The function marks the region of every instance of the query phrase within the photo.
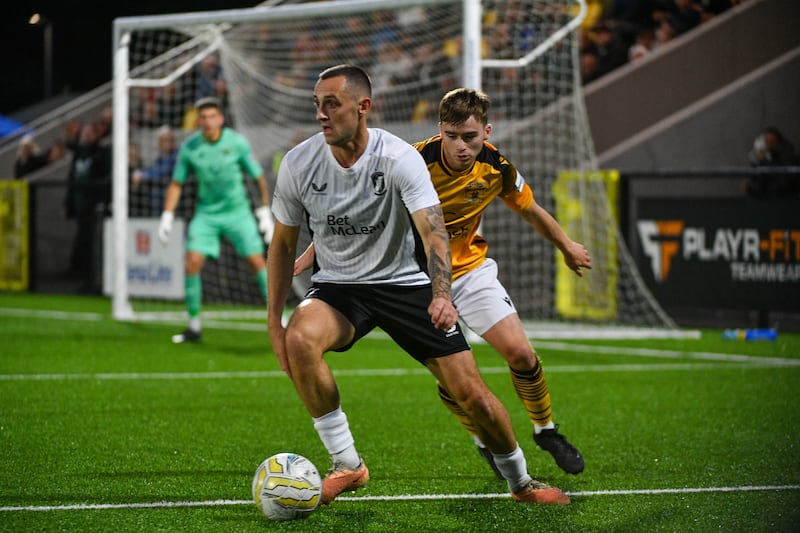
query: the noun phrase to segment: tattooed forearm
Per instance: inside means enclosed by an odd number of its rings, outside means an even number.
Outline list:
[[[427,251],[429,276],[432,283],[432,289],[434,297],[439,296],[450,298],[451,290],[452,267],[448,236],[445,226],[440,206],[433,206],[425,209],[425,217],[427,228]]]
[[[433,295],[450,298],[451,292],[451,279],[452,275],[451,268],[451,260],[449,250],[446,254],[446,258],[442,258],[436,254],[432,246],[428,251],[429,259],[429,272],[432,284]]]

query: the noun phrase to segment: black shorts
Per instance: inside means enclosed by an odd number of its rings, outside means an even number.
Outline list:
[[[344,315],[355,327],[355,335],[352,342],[342,348],[335,350],[341,352],[349,350],[357,341],[376,327],[380,327],[404,350],[421,363],[430,358],[436,358],[467,350],[469,346],[458,324],[450,330],[444,331],[436,328],[432,323],[427,310],[431,301],[432,293],[430,284],[419,286],[356,285],[321,283],[314,283],[306,294],[305,298],[314,298],[322,300]]]

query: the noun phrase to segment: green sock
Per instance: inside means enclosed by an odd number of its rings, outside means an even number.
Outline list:
[[[256,278],[258,282],[262,295],[266,302],[267,296],[267,273],[266,269],[260,269],[256,274]]]
[[[195,317],[199,316],[201,310],[202,294],[201,276],[198,274],[196,275],[187,275],[185,278],[185,300],[188,313],[190,317]]]

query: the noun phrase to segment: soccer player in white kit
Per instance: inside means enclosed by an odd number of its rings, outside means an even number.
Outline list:
[[[527,471],[524,455],[516,440],[507,411],[482,380],[469,347],[459,327],[451,296],[451,263],[448,240],[438,198],[422,157],[413,147],[384,130],[367,127],[367,116],[372,106],[370,78],[364,70],[353,65],[338,65],[321,72],[314,90],[315,115],[323,130],[289,151],[281,162],[272,205],[276,223],[268,258],[268,324],[274,350],[282,369],[288,374],[314,422],[315,428],[332,459],[332,468],[323,480],[322,503],[328,504],[342,492],[365,486],[370,475],[354,444],[335,379],[323,356],[328,351],[345,351],[376,326],[382,328],[410,355],[427,367],[474,423],[478,437],[488,447],[515,500],[537,503],[569,504],[569,497],[559,489],[534,480]],[[284,328],[282,317],[293,276],[300,225],[306,222],[316,250],[312,286]]]

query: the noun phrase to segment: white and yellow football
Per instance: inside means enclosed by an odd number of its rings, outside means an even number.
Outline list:
[[[266,517],[272,520],[290,520],[308,517],[320,504],[322,487],[321,478],[315,466],[309,459],[297,454],[284,452],[273,455],[261,463],[255,473],[252,484],[252,493],[255,503]]]

